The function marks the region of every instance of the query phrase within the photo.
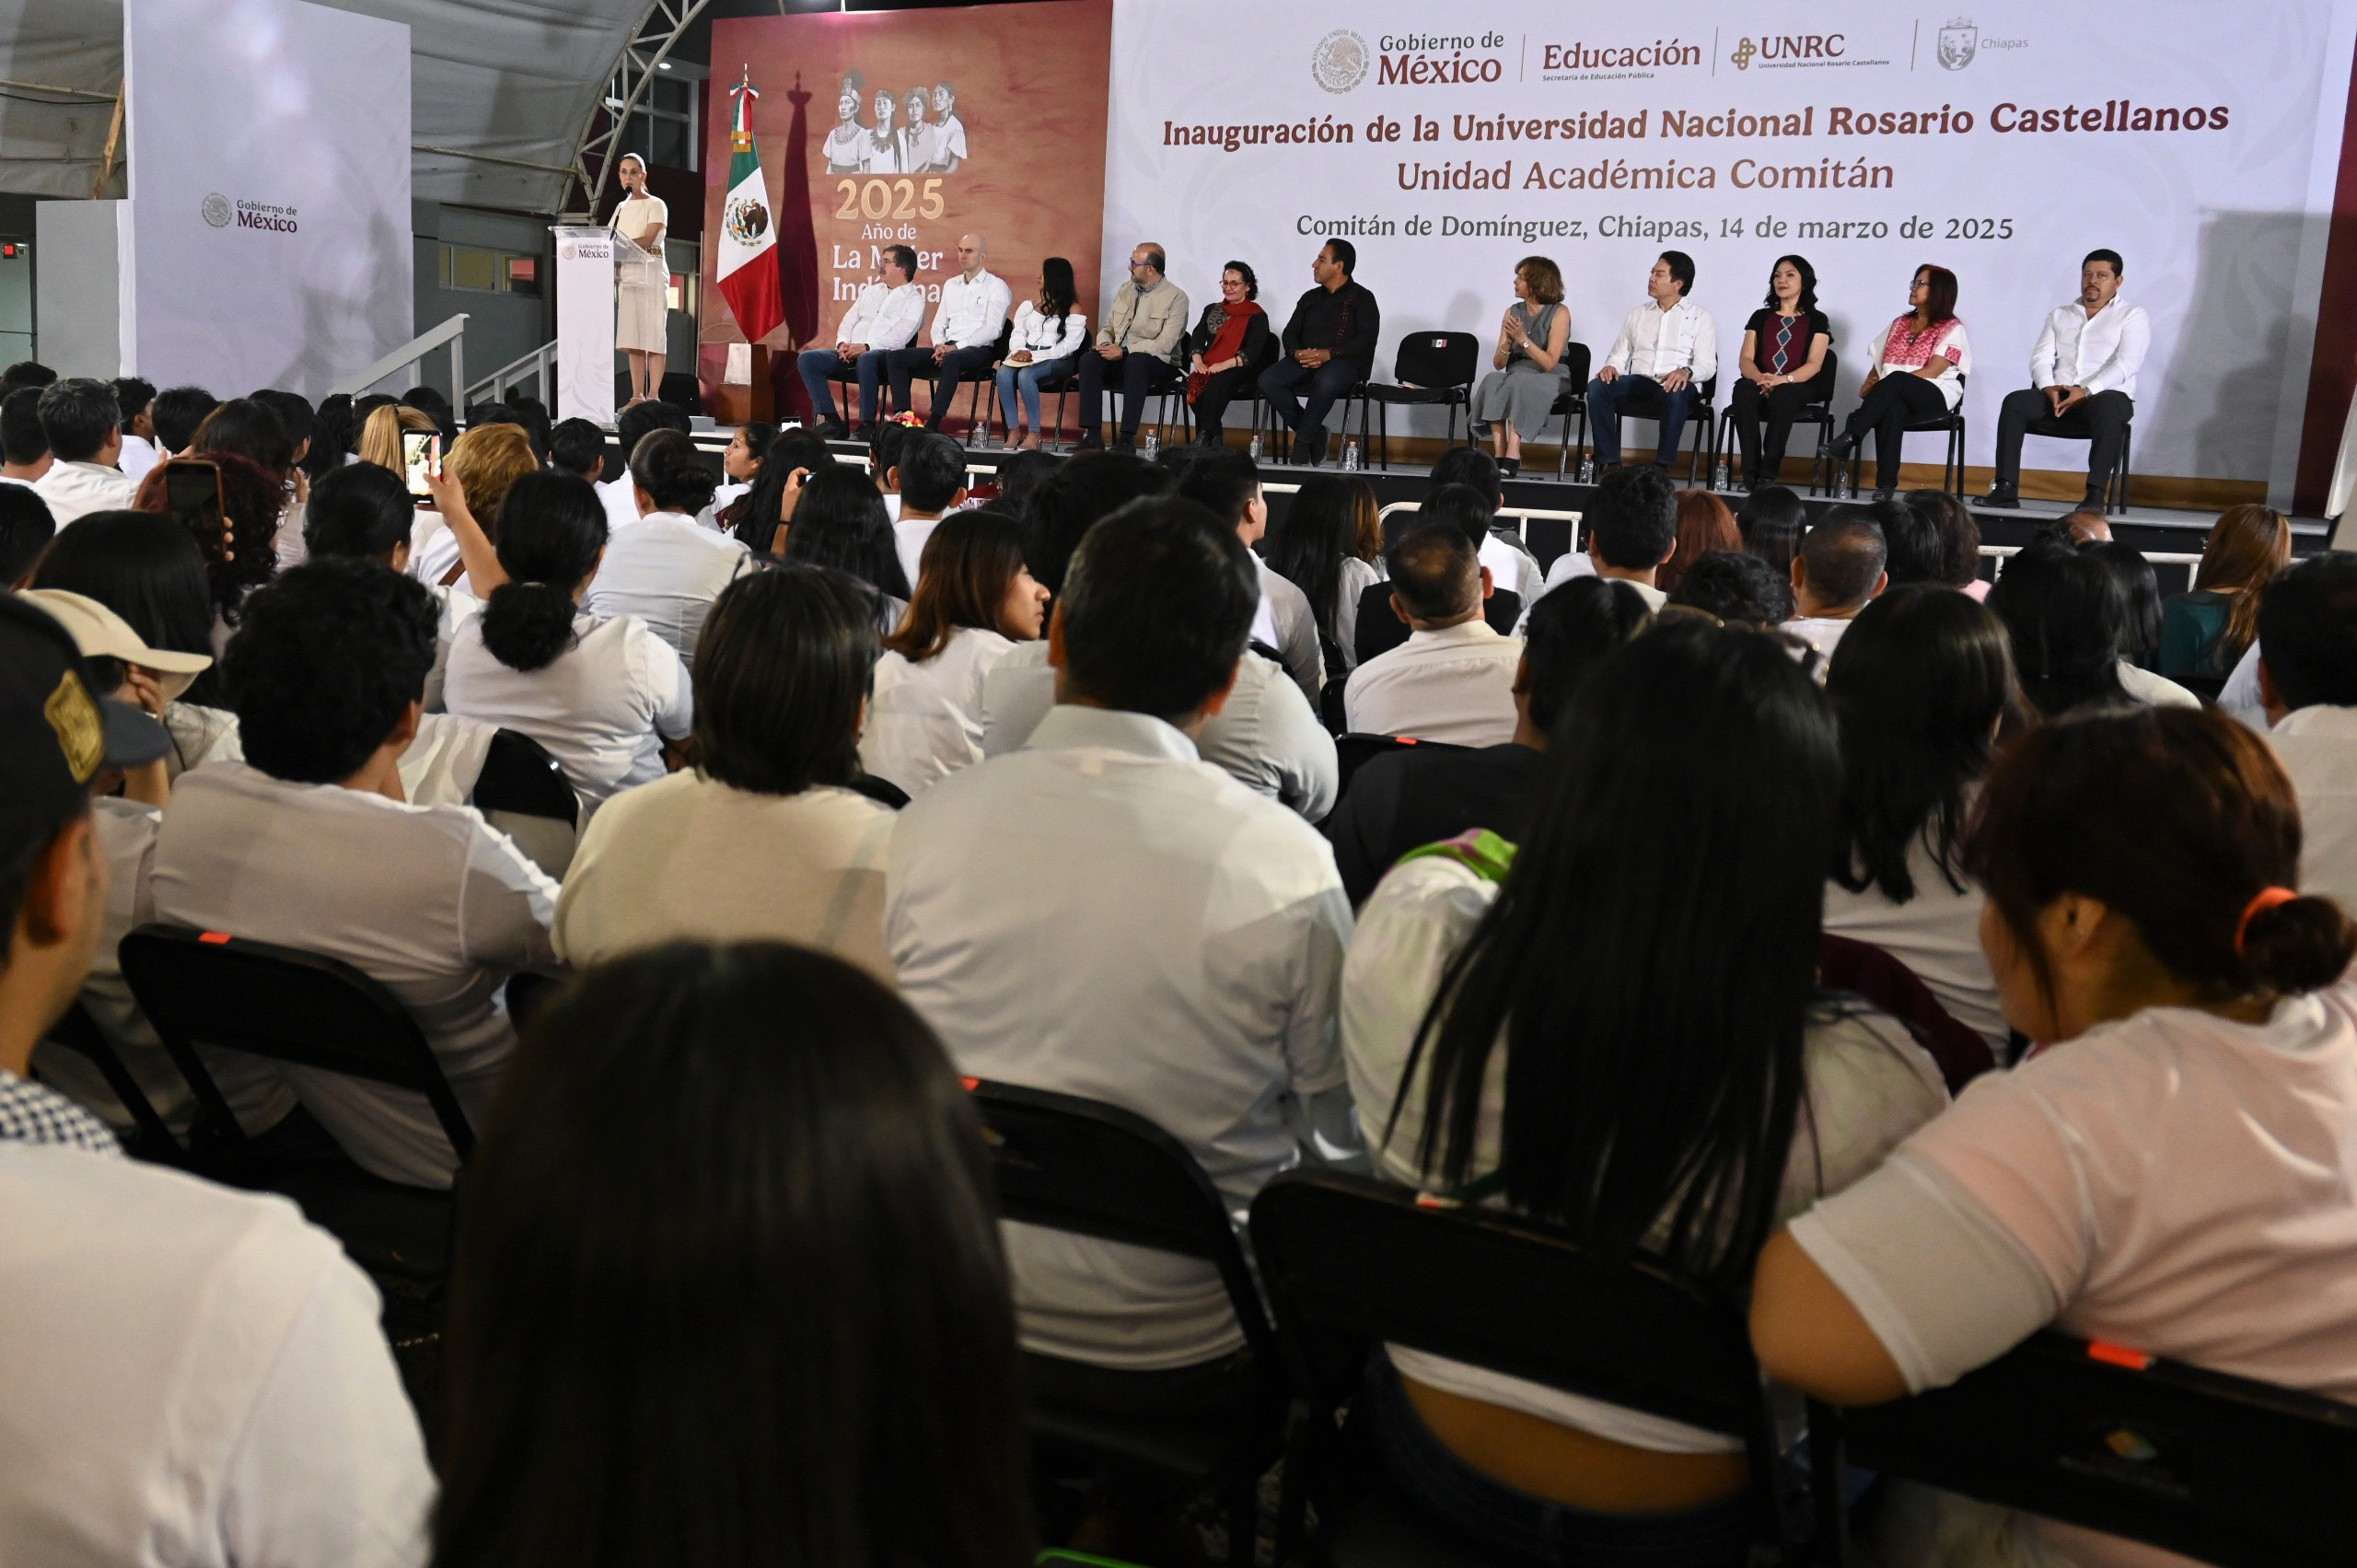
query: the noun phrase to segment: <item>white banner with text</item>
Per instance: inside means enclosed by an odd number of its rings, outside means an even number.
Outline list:
[[[1562,269],[1574,336],[1601,358],[1663,249],[1683,250],[1698,263],[1692,297],[1714,315],[1726,391],[1747,319],[1763,304],[1774,259],[1795,252],[1811,261],[1842,363],[1836,412],[1852,406],[1874,333],[1905,309],[1912,271],[1926,261],[1954,270],[1976,367],[1967,392],[1970,463],[1991,461],[1999,402],[2021,386],[2046,313],[2076,296],[2081,257],[2104,247],[2126,259],[2123,296],[2150,312],[2154,343],[2136,389],[2136,471],[2264,482],[2288,496],[2296,458],[2357,20],[2351,0],[2283,0],[2259,8],[2161,0],[2137,6],[1975,3],[1968,17],[1848,0],[1684,6],[1667,12],[1510,0],[1440,7],[1411,0],[1271,6],[1251,0],[1117,0],[1108,148],[1105,287],[1133,242],[1158,242],[1198,311],[1231,258],[1259,270],[1263,305],[1283,323],[1325,235],[1349,237],[1382,310],[1381,380],[1402,333],[1447,327],[1494,343],[1520,257],[1544,253]],[[2030,438],[2027,468],[2083,467],[2085,445]],[[1439,435],[1440,415],[1425,409],[1417,430]]]

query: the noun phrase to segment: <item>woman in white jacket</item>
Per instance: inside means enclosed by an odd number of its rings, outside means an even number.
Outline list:
[[[1037,449],[1040,443],[1040,382],[1068,373],[1075,356],[1087,341],[1086,316],[1075,310],[1076,290],[1071,261],[1062,257],[1049,257],[1040,265],[1036,299],[1023,302],[1016,308],[1007,355],[996,368],[997,395],[1010,446],[1022,450]],[[1018,443],[1016,432],[1028,427]]]

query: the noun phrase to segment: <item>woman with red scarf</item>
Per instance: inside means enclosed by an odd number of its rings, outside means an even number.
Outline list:
[[[1221,299],[1208,306],[1190,337],[1190,362],[1186,396],[1193,408],[1202,444],[1213,447],[1224,443],[1223,417],[1225,407],[1240,392],[1248,389],[1262,366],[1271,338],[1266,314],[1257,303],[1257,278],[1248,264],[1232,260],[1223,269]]]

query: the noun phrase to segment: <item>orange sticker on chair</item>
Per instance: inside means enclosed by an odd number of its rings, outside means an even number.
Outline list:
[[[2096,1341],[2088,1342],[2087,1353],[2091,1359],[2141,1372],[2149,1368],[2154,1359],[2150,1354],[2104,1342]]]
[[[199,935],[198,940],[202,943],[217,945],[227,944],[234,939],[230,933],[204,932]]]

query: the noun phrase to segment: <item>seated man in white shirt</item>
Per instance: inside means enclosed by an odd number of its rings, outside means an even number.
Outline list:
[[[609,471],[604,460],[607,455],[601,445],[597,474],[582,474],[592,479],[608,517],[609,528],[618,530],[634,524],[641,516],[628,459],[645,436],[659,429],[672,429],[691,436],[691,417],[678,406],[651,399],[622,411],[616,423],[621,459]]]
[[[2123,451],[2132,412],[2137,377],[2150,347],[2151,326],[2144,308],[2118,298],[2125,266],[2118,251],[2099,248],[2083,259],[2080,296],[2049,313],[2030,358],[2032,386],[2008,394],[2001,406],[1992,487],[1979,505],[2008,508],[2019,506],[2018,482],[2024,437],[2028,435],[2088,440],[2088,473],[2083,504],[2100,514],[2111,476]]]
[[[1393,611],[1412,629],[1406,643],[1357,667],[1344,692],[1347,728],[1355,732],[1482,747],[1506,744],[1515,735],[1518,714],[1513,690],[1524,646],[1520,639],[1501,635],[1483,620],[1483,601],[1492,593],[1492,581],[1471,540],[1455,525],[1434,523],[1415,528],[1387,551]]]
[[[1680,250],[1664,251],[1649,273],[1647,303],[1631,309],[1585,393],[1599,468],[1608,469],[1621,462],[1620,419],[1624,412],[1655,417],[1660,423],[1654,466],[1666,470],[1678,452],[1684,426],[1701,397],[1701,385],[1713,380],[1718,369],[1715,325],[1710,313],[1688,300],[1696,274],[1692,258]]]
[[[1581,520],[1587,539],[1585,551],[1568,551],[1550,566],[1545,585],[1550,591],[1575,575],[1595,575],[1629,581],[1652,610],[1659,610],[1667,597],[1655,584],[1659,568],[1676,552],[1678,501],[1676,488],[1665,471],[1651,468],[1613,470],[1600,477],[1593,498]]]
[[[39,417],[40,389],[21,388],[0,400],[0,481],[30,488],[48,472],[54,461]]]
[[[2267,586],[2259,610],[2258,680],[2270,740],[2298,796],[2303,832],[2299,890],[2328,896],[2357,911],[2357,554],[2332,552],[2302,562]]]
[[[1459,528],[1473,542],[1496,587],[1483,602],[1483,619],[1503,635],[1516,635],[1531,602],[1507,584],[1524,580],[1522,557],[1501,539],[1494,526],[1495,494],[1474,482],[1436,482],[1415,510],[1402,510],[1383,520],[1386,549],[1420,527],[1439,523]],[[1391,585],[1379,577],[1365,586],[1357,601],[1353,631],[1355,660],[1360,664],[1402,645],[1411,633],[1391,605]],[[1492,461],[1476,449],[1455,448]],[[1535,563],[1530,563],[1531,575],[1537,577]]]
[[[1887,586],[1887,543],[1879,526],[1864,507],[1847,506],[1830,510],[1823,522],[1805,534],[1790,571],[1796,615],[1782,628],[1805,641],[1829,662],[1852,621]]]
[[[1266,1180],[1328,1145],[1352,1149],[1334,1011],[1350,913],[1328,846],[1306,822],[1198,760],[1193,738],[1228,697],[1258,598],[1249,553],[1229,529],[1190,502],[1159,498],[1133,504],[1092,528],[1062,579],[1049,637],[1059,702],[1019,752],[990,759],[936,783],[902,812],[892,832],[885,929],[904,996],[936,1030],[962,1074],[1113,1102],[1149,1118],[1187,1147],[1239,1217]],[[1244,1343],[1215,1270],[1195,1260],[1016,1224],[1004,1227],[1025,1347],[1098,1367],[1216,1376]]]
[[[1256,551],[1253,555],[1264,603],[1255,620],[1252,638],[1275,651],[1315,712],[1326,675],[1317,622],[1306,598],[1298,586],[1269,567]],[[1268,512],[1257,464],[1246,450],[1215,447],[1194,455],[1181,471],[1178,494],[1201,505],[1232,527],[1248,548],[1258,544],[1266,533]]]
[[[64,630],[36,607],[0,595],[0,1380],[10,1392],[0,1412],[0,1562],[31,1563],[267,1563],[287,1568],[405,1568],[424,1562],[434,1484],[417,1423],[378,1325],[378,1297],[364,1275],[284,1199],[237,1191],[122,1157],[110,1133],[85,1110],[27,1076],[36,1043],[75,1000],[108,918],[109,869],[92,822],[92,785],[161,757],[169,740],[146,714],[91,696],[96,677]]]
[[[888,354],[886,364],[895,405],[901,410],[911,409],[911,378],[921,373],[931,381],[931,406],[924,428],[939,431],[962,383],[990,379],[1002,332],[1011,308],[1011,289],[1004,281],[983,269],[988,244],[981,234],[962,234],[956,246],[961,273],[944,282],[930,333],[931,344],[898,348]]]
[[[121,412],[112,389],[105,382],[85,377],[69,377],[42,389],[37,407],[53,461],[34,485],[61,528],[89,512],[131,508],[137,487],[114,466],[122,450]]]
[[[688,436],[663,428],[643,437],[632,451],[629,469],[638,518],[614,530],[581,604],[586,612],[604,619],[634,614],[691,667],[702,624],[719,593],[749,567],[749,551],[738,540],[699,526],[694,515],[709,503],[714,481]]]
[[[1490,567],[1500,590],[1516,594],[1524,606],[1531,605],[1544,590],[1544,573],[1518,534],[1493,520],[1480,543],[1483,563]],[[1502,474],[1495,459],[1477,447],[1452,445],[1434,463],[1428,476],[1434,490],[1452,483],[1469,486],[1488,498],[1493,514],[1506,505]]]
[[[219,405],[220,400],[202,387],[185,385],[163,389],[157,394],[153,406],[152,421],[159,460],[186,453],[201,423]]]
[[[833,347],[806,350],[798,357],[798,366],[822,433],[829,439],[846,439],[851,429],[837,413],[828,379],[841,365],[855,365],[860,389],[860,424],[874,426],[889,354],[912,343],[923,323],[925,300],[923,288],[912,282],[918,264],[915,251],[905,244],[888,247],[883,253],[881,284],[864,286],[842,320]]]
[[[154,410],[157,393],[151,382],[135,377],[117,377],[111,384],[117,398],[122,433],[122,449],[117,464],[124,475],[136,486],[161,459],[155,438]]]
[[[558,888],[470,807],[411,805],[404,797],[399,764],[418,730],[424,678],[433,662],[436,611],[423,586],[372,562],[331,558],[286,572],[250,595],[223,667],[238,711],[245,763],[209,763],[178,780],[157,843],[152,886],[157,920],[308,949],[346,960],[388,986],[414,1016],[470,1121],[480,1127],[515,1036],[501,1003],[501,988],[515,970],[555,961],[550,934]],[[302,1102],[362,1167],[388,1179],[423,1187],[448,1187],[459,1161],[424,1096],[323,1071],[282,1067]]]
[[[893,523],[898,555],[911,590],[919,580],[923,547],[943,516],[967,500],[965,450],[953,439],[937,434],[911,432],[900,444],[890,469],[885,473],[885,488],[900,496],[900,507]]]

